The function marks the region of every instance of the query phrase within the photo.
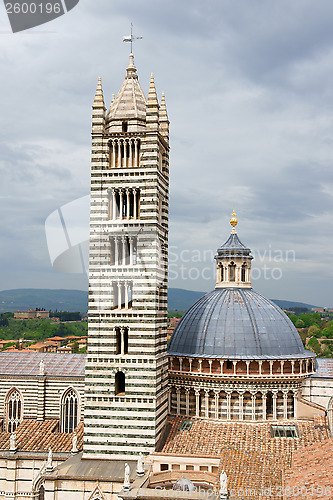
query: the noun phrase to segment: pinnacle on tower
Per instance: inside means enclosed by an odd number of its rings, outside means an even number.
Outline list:
[[[157,94],[155,86],[153,73],[152,72],[151,77],[150,84],[147,101],[147,105],[151,105],[158,106],[158,101]]]
[[[102,86],[101,76],[99,76],[93,104],[92,109],[93,109],[92,118],[92,129],[93,133],[100,133],[104,131],[105,121],[105,113],[106,111]]]
[[[159,126],[158,121],[159,123],[159,107],[156,89],[155,86],[153,74],[151,74],[151,78],[147,101],[147,124],[153,132],[158,131]]]
[[[125,78],[128,79],[132,78],[137,79],[138,79],[137,71],[135,66],[134,63],[134,56],[132,52],[129,57],[129,64],[126,70],[126,74]]]
[[[102,86],[101,76],[98,77],[98,82],[96,90],[94,99],[93,108],[97,107],[101,107],[105,108],[104,98]]]
[[[161,102],[159,112],[160,132],[163,137],[168,141],[169,139],[169,122],[164,93],[162,93]]]

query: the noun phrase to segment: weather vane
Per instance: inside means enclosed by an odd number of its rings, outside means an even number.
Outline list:
[[[131,23],[131,35],[129,36],[124,36],[123,38],[123,42],[130,42],[131,44],[131,53],[133,53],[133,43],[135,40],[139,40],[143,38],[144,37],[137,37],[133,35],[133,23]]]

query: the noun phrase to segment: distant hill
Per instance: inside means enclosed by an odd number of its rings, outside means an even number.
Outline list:
[[[37,307],[49,310],[67,311],[87,313],[88,295],[87,291],[58,289],[16,289],[10,290],[0,291],[0,313],[5,312],[11,312],[21,310],[35,309]]]
[[[303,308],[310,309],[310,310],[314,307],[319,307],[317,306],[316,306],[304,303],[291,301],[282,300],[272,299],[273,302],[277,304],[280,308],[288,310],[292,310],[295,308]]]
[[[174,310],[183,311],[187,310],[196,301],[203,296],[207,292],[198,292],[175,288],[169,288],[168,293],[168,309],[172,311]],[[282,309],[292,310],[294,308],[306,308],[311,310],[314,306],[309,304],[293,301],[280,300],[276,299],[270,299]]]
[[[48,310],[69,311],[78,311],[82,313],[87,313],[88,295],[88,291],[72,290],[35,289],[18,289],[10,290],[0,291],[0,313],[10,311],[25,310],[38,307]],[[169,288],[168,293],[168,310],[186,311],[195,302],[207,292],[199,292],[176,288]],[[279,307],[290,310],[296,307],[306,308],[310,309],[315,306],[305,303],[272,299]]]

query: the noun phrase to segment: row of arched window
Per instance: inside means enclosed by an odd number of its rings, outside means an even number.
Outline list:
[[[222,265],[219,266],[220,277],[219,278],[221,282],[227,281],[232,282],[238,281],[245,282],[247,281],[247,268],[246,264],[241,265],[239,272],[241,274],[236,277],[236,264],[232,261],[229,265],[225,267]]]
[[[79,422],[80,418],[80,412],[79,397],[77,392],[72,387],[66,390],[61,399],[60,408],[60,412],[61,432],[68,433],[73,433]],[[24,401],[22,395],[15,387],[8,392],[5,402],[5,431],[9,433],[14,433],[21,422],[22,422],[24,414]]]

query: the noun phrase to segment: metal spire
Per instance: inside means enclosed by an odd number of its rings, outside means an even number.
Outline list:
[[[134,41],[142,39],[144,37],[137,37],[133,35],[133,23],[131,23],[131,35],[129,36],[123,36],[123,42],[130,42],[131,44],[131,53],[133,53],[133,43]]]

